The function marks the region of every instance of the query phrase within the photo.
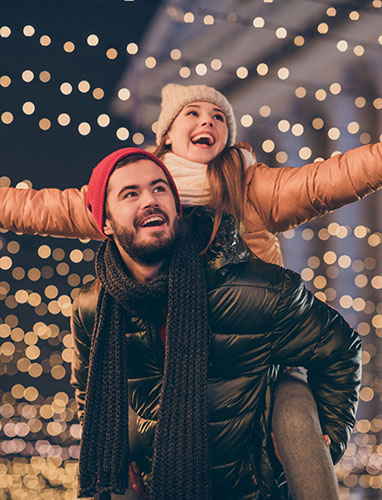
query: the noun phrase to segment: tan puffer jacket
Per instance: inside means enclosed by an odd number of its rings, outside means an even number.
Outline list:
[[[299,168],[290,167],[272,168],[260,163],[255,164],[246,171],[245,211],[244,224],[245,231],[244,239],[255,255],[268,262],[282,265],[282,257],[277,233],[286,231],[335,209],[362,198],[382,187],[382,142],[376,144],[363,146],[323,161],[311,163]],[[103,239],[85,205],[86,185],[80,189],[59,189],[25,190],[10,188],[0,188],[0,227],[25,234],[47,234],[52,236]]]

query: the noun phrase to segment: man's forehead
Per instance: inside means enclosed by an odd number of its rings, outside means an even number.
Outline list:
[[[144,182],[150,182],[154,180],[162,179],[167,182],[166,176],[162,168],[150,159],[141,159],[137,161],[117,168],[112,174],[110,178],[110,182],[113,182],[113,178],[116,180],[126,182],[130,184],[138,184]]]

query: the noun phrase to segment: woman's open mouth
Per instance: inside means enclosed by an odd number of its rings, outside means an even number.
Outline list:
[[[191,138],[191,142],[195,145],[199,145],[207,147],[213,146],[215,143],[215,138],[211,135],[207,133],[200,133],[202,134],[198,134]]]

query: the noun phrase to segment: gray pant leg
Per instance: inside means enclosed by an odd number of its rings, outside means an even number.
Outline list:
[[[339,500],[338,484],[329,450],[323,438],[315,401],[307,383],[294,376],[285,374],[281,376],[275,390],[273,408],[272,427],[276,443],[282,462],[287,481],[290,494],[293,500]]]

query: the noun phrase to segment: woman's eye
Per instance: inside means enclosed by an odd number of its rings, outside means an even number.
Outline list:
[[[224,122],[224,118],[223,115],[218,114],[214,116],[216,117],[215,118],[223,122]]]
[[[187,113],[187,116],[191,115],[194,116],[198,116],[196,111],[192,111],[194,110],[190,111]]]

